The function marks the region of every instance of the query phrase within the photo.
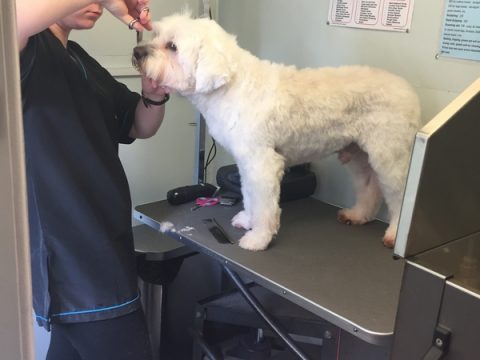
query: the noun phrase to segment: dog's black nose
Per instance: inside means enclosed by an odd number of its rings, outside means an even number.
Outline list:
[[[133,51],[133,55],[136,60],[140,60],[148,55],[148,49],[146,46],[142,45],[143,46],[136,46]]]

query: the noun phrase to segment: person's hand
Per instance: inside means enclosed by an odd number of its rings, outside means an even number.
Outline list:
[[[145,76],[142,76],[142,89],[144,96],[152,100],[156,101],[160,101],[164,99],[166,94],[170,91],[164,87],[160,86],[156,82],[149,78]]]
[[[104,0],[100,2],[104,7],[116,17],[131,28],[137,31],[152,30],[152,24],[148,5],[150,0]]]

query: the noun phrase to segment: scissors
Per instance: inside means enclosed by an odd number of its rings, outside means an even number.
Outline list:
[[[198,208],[205,207],[213,206],[219,203],[220,201],[220,199],[216,197],[200,197],[195,200],[195,207],[194,205],[191,209],[191,211],[197,210]]]

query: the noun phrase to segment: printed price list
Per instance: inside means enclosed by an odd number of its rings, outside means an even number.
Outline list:
[[[406,31],[410,28],[413,9],[413,0],[331,0],[330,3],[328,19],[329,24],[334,25],[381,30],[400,31]]]
[[[448,0],[446,4],[443,25],[440,47],[440,55],[472,60],[480,61],[480,0]]]

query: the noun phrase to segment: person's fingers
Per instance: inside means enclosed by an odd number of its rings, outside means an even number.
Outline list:
[[[142,79],[142,88],[146,91],[150,93],[151,92],[158,88],[158,84],[152,79],[145,76],[143,76]]]
[[[153,26],[152,25],[151,17],[148,13],[146,16],[140,16],[140,22],[143,26],[144,28],[148,30],[152,30]]]
[[[140,23],[148,30],[152,30],[152,19],[150,15],[150,13],[149,0],[137,0],[135,7],[135,12],[138,14],[134,15],[131,15],[139,19]]]
[[[139,31],[143,31],[145,28],[138,19],[133,18],[132,16],[127,14],[121,17],[122,23],[123,21],[126,25],[127,24],[129,29]]]
[[[146,29],[151,30],[152,28],[151,20],[150,9],[148,6],[148,1],[143,2],[139,2],[136,9],[138,11],[139,15],[138,17],[140,22]]]
[[[139,18],[140,15],[136,8],[138,1],[146,1],[144,0],[137,0],[134,4],[133,0],[127,1],[109,0],[111,1],[105,1],[101,4],[117,18],[129,27],[129,29],[134,29],[137,31],[143,31],[145,28]]]
[[[144,7],[139,13],[139,17],[142,23],[147,21],[150,20],[150,11],[148,7]]]

